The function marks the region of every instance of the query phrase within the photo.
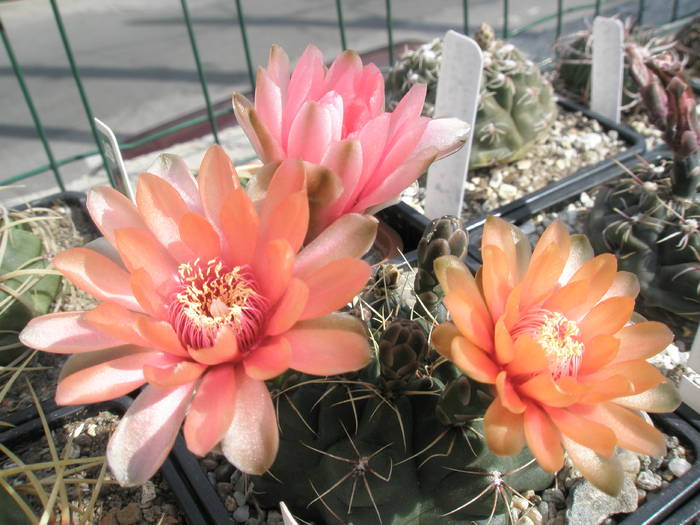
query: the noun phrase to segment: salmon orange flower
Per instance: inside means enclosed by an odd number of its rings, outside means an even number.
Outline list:
[[[255,207],[239,183],[233,164],[218,145],[207,150],[196,182],[180,158],[164,156],[156,174],[141,174],[134,204],[112,188],[98,188],[88,195],[88,209],[105,238],[89,247],[70,249],[56,256],[53,262],[66,278],[102,302],[90,311],[49,314],[32,320],[20,336],[26,346],[49,352],[73,354],[62,369],[56,395],[57,404],[93,403],[121,396],[145,384],[108,443],[107,460],[117,480],[124,485],[140,484],[151,477],[166,457],[182,424],[187,447],[198,456],[206,454],[219,444],[224,455],[243,472],[261,474],[272,464],[278,448],[278,430],[271,397],[264,382],[291,368],[307,374],[331,375],[359,369],[371,359],[364,324],[347,314],[333,313],[363,289],[371,270],[359,257],[370,247],[376,232],[376,219],[358,214],[344,215],[302,250],[309,215],[306,191],[306,166],[299,160],[284,161],[274,173],[266,198]]]
[[[342,191],[324,196],[323,212],[313,217],[310,232],[312,238],[328,224],[344,213],[361,212],[377,207],[396,197],[425,171],[432,161],[459,149],[467,138],[468,126],[461,120],[452,118],[430,119],[421,115],[426,92],[426,85],[416,83],[392,113],[384,112],[384,81],[381,71],[373,64],[364,65],[356,52],[344,51],[326,71],[320,50],[311,44],[304,52],[291,75],[288,55],[276,45],[270,51],[268,67],[258,69],[254,105],[240,94],[234,94],[233,103],[237,119],[263,162],[269,163],[289,158],[297,158],[329,168],[339,179]]]
[[[435,268],[452,320],[434,329],[431,341],[439,352],[475,380],[492,385],[495,397],[484,417],[485,438],[490,449],[499,456],[516,455],[526,443],[544,470],[554,473],[563,466],[564,451],[587,479],[609,495],[619,493],[623,480],[622,468],[614,453],[617,446],[654,457],[665,454],[665,438],[637,411],[662,412],[675,410],[680,401],[674,387],[646,359],[658,353],[673,340],[672,332],[663,324],[649,321],[629,324],[639,286],[636,275],[618,270],[614,254],[594,255],[585,235],[569,235],[562,223],[554,222],[545,230],[533,253],[524,234],[501,219],[490,217],[485,224],[482,242],[483,265],[475,278],[459,260],[449,255],[436,260]]]

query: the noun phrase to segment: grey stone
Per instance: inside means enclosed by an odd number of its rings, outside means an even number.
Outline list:
[[[628,513],[636,510],[638,497],[637,489],[631,477],[625,477],[620,494],[616,497],[606,495],[587,481],[583,480],[574,485],[569,494],[568,501],[569,507],[566,511],[566,522],[573,524],[587,524],[596,525],[602,523],[610,516],[620,513]]]
[[[234,511],[233,516],[234,520],[238,522],[245,522],[250,518],[250,513],[248,505],[244,505],[239,507]]]
[[[237,503],[235,499],[232,495],[229,495],[225,497],[224,501],[224,505],[228,512],[234,512],[238,507]]]
[[[660,488],[663,480],[659,475],[655,473],[650,470],[642,470],[638,475],[636,481],[637,486],[642,489],[648,491],[652,491],[656,490]]]
[[[208,471],[213,471],[217,468],[218,464],[216,460],[212,458],[207,457],[201,460],[201,464],[204,469]]]
[[[564,494],[560,489],[554,488],[549,488],[544,490],[542,497],[543,501],[554,504],[559,510],[565,506],[565,498]]]
[[[233,486],[231,483],[225,482],[219,482],[216,484],[216,488],[218,493],[221,498],[225,498],[225,497],[233,492]]]

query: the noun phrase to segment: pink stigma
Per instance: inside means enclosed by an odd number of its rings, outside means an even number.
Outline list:
[[[218,259],[211,260],[206,263],[198,259],[191,263],[181,264],[178,269],[181,283],[180,287],[172,299],[169,308],[169,320],[184,347],[198,349],[210,347],[214,344],[219,328],[228,327],[235,333],[240,353],[246,353],[254,346],[265,318],[267,307],[267,300],[258,293],[256,284],[248,266],[229,268]]]

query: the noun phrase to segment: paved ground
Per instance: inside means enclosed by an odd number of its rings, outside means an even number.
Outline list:
[[[112,126],[121,140],[203,106],[203,99],[178,0],[62,0],[58,1],[94,114]],[[19,59],[57,159],[95,147],[47,0],[0,3],[0,16]],[[270,44],[281,43],[293,58],[311,41],[319,46],[329,59],[341,49],[334,1],[330,0],[242,0],[255,65],[264,63]],[[212,99],[223,100],[234,90],[248,90],[248,79],[235,5],[232,0],[190,0],[189,5]],[[46,159],[6,56],[0,51],[0,180],[44,164]],[[394,40],[428,40],[451,28],[462,28],[462,2],[455,0],[432,2],[421,0],[400,0],[393,2]],[[380,0],[344,0],[348,45],[362,52],[386,45],[385,3]],[[510,27],[518,26],[554,10],[557,3],[553,0],[511,2]],[[469,18],[472,27],[483,21],[500,26],[502,18],[502,1],[471,0]],[[61,169],[71,187],[82,189],[97,182],[100,177],[90,174],[90,162],[79,161]],[[519,38],[519,43],[539,56],[546,56],[551,39],[553,23]],[[4,193],[3,202],[55,190],[49,174],[31,179],[24,187]],[[652,0],[645,21],[666,21],[670,16],[670,1]],[[608,4],[610,11],[627,12],[638,5],[638,0],[615,0]],[[581,27],[580,15],[592,13],[589,9],[568,17],[568,29]],[[682,10],[690,8],[695,0],[681,0]]]

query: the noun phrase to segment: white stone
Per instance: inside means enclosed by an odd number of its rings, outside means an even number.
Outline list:
[[[681,458],[674,458],[669,462],[668,467],[671,472],[677,477],[684,475],[691,468],[691,464],[685,459]]]

